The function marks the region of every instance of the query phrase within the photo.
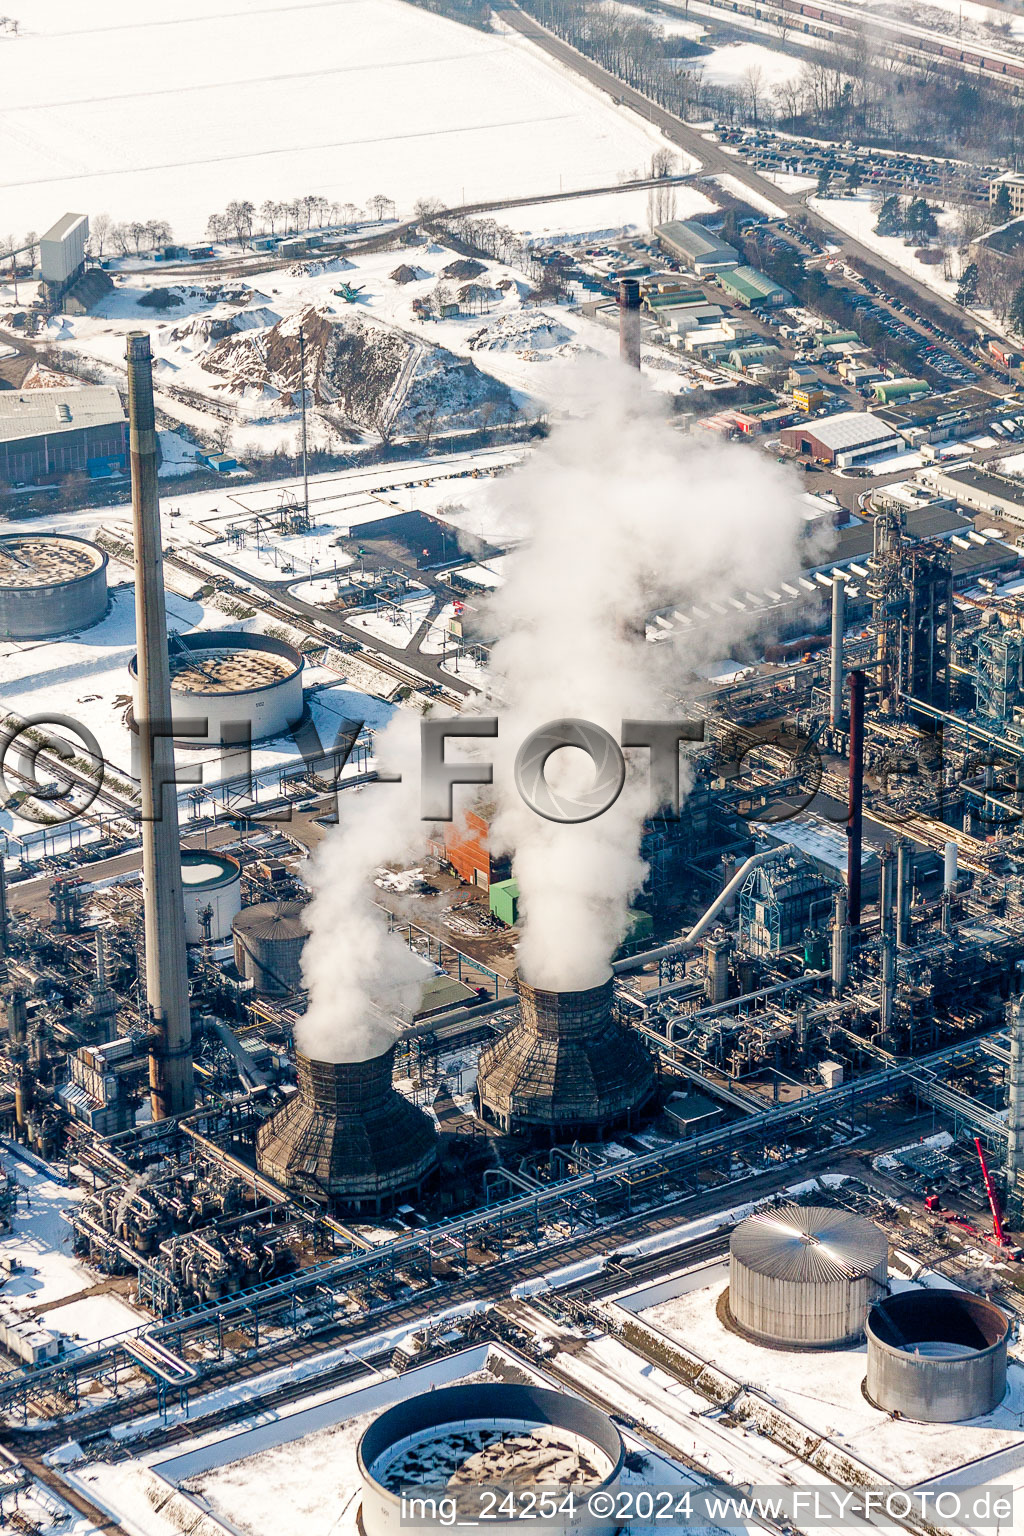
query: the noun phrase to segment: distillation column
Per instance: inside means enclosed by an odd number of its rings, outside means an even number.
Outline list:
[[[1007,1153],[1005,1168],[1005,1189],[1008,1220],[1016,1227],[1020,1225],[1024,1203],[1024,997],[1010,1002],[1008,1009],[1011,1034],[1011,1049],[1008,1080]]]
[[[843,721],[843,641],[845,622],[845,578],[841,575],[833,576],[832,589],[832,611],[830,669],[830,723],[834,729],[840,727]]]
[[[157,451],[150,342],[146,333],[131,333],[127,353],[138,676],[137,726],[139,735],[146,988],[150,1019],[150,1086],[154,1120],[190,1111],[195,1105],[179,834],[171,726],[171,694],[157,472]]]

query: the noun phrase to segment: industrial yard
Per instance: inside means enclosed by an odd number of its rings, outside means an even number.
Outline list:
[[[372,1536],[496,1521],[511,1536],[537,1499],[563,1496],[545,1528],[655,1536],[654,1493],[694,1532],[816,1536],[850,1525],[924,1536],[1018,1530],[1024,1505],[1024,279],[1016,265],[1024,186],[1002,143],[932,143],[940,93],[1005,63],[977,93],[978,125],[1018,112],[1019,22],[916,7],[693,6],[373,0],[207,13],[187,0],[81,11],[49,0],[32,16],[0,17],[0,197],[16,230],[0,244],[0,1526],[41,1536]],[[907,89],[883,131],[869,101],[883,63]],[[961,50],[927,76],[931,117],[905,129],[925,54]],[[833,71],[852,84],[828,111],[803,99]],[[870,70],[849,49],[852,36],[878,44]]]

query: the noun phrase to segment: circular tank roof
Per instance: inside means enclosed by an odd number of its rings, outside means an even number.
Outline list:
[[[305,904],[297,901],[283,901],[261,903],[243,909],[232,922],[234,930],[253,940],[268,941],[287,941],[306,937],[308,929],[304,916]]]
[[[85,540],[63,535],[17,534],[0,538],[0,589],[15,590],[73,583],[103,567],[107,560],[105,553],[97,546]]]
[[[221,648],[208,649],[201,653],[191,651],[172,653],[170,660],[171,688],[173,692],[195,694],[224,694],[245,692],[274,685],[293,676],[297,669],[291,659],[276,654],[237,645],[227,645]]]
[[[814,1283],[867,1276],[887,1261],[888,1245],[885,1234],[869,1220],[832,1207],[786,1205],[777,1210],[753,1215],[737,1226],[730,1243],[731,1256],[753,1271],[786,1281]]]
[[[189,889],[212,889],[230,884],[240,876],[240,865],[236,860],[228,856],[202,850],[183,850],[181,856],[181,869],[183,885]]]

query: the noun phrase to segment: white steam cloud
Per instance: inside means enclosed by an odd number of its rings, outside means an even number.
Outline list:
[[[493,699],[478,706],[499,716],[499,738],[481,743],[476,754],[494,761],[492,844],[511,851],[520,890],[519,968],[532,985],[557,990],[592,986],[606,979],[612,954],[627,932],[629,905],[646,876],[639,845],[650,798],[647,751],[631,752],[625,788],[613,808],[589,822],[561,826],[539,817],[514,788],[513,764],[520,745],[538,727],[567,716],[591,721],[618,740],[623,719],[686,718],[666,695],[681,690],[688,670],[750,631],[750,612],[736,604],[746,590],[763,591],[797,568],[801,515],[793,476],[763,455],[704,436],[685,437],[673,429],[662,402],[641,396],[636,376],[605,366],[590,377],[578,419],[557,427],[523,467],[495,486],[508,521],[527,527],[526,540],[506,562],[506,583],[493,598]],[[419,818],[419,717],[401,710],[378,742],[378,757],[404,780],[340,796],[341,825],[326,838],[316,863],[303,972],[311,999],[297,1030],[300,1049],[324,1061],[361,1060],[385,1048],[394,1032],[380,1016],[412,1010],[429,971],[386,926],[385,916],[373,903],[373,876],[382,864],[421,858],[428,830]],[[645,642],[642,621],[653,609],[697,602],[713,623],[684,649]],[[591,759],[569,747],[553,754],[547,781],[569,789],[593,782]],[[472,755],[452,743],[448,758]]]
[[[801,516],[794,477],[764,456],[701,434],[699,440],[674,432],[658,399],[640,395],[637,378],[619,369],[597,380],[582,416],[557,428],[523,468],[499,485],[498,495],[529,525],[525,543],[506,561],[505,582],[490,607],[498,640],[491,655],[501,726],[495,753],[495,814],[491,841],[512,852],[520,893],[521,935],[517,960],[525,980],[544,989],[575,989],[600,984],[608,974],[611,957],[628,930],[629,907],[647,872],[639,854],[642,826],[650,801],[647,752],[626,753],[631,765],[622,794],[612,808],[592,821],[565,826],[543,819],[527,806],[514,788],[512,769],[517,749],[530,732],[552,720],[573,717],[594,722],[618,740],[623,719],[685,718],[686,710],[668,704],[667,689],[680,690],[687,669],[750,630],[750,613],[730,600],[764,588],[795,569]],[[709,633],[686,649],[645,642],[642,620],[656,608],[695,601],[713,620]],[[566,747],[549,759],[548,782],[587,787],[595,778],[590,760],[578,749]]]
[[[402,782],[375,784],[339,795],[339,825],[327,834],[315,859],[312,877],[314,899],[307,910],[310,932],[302,953],[302,975],[309,992],[308,1008],[297,1024],[298,1048],[315,1059],[331,1062],[365,1060],[385,1050],[396,1036],[391,1015],[408,1016],[418,1007],[422,986],[432,973],[431,967],[409,949],[403,937],[388,931],[386,914],[374,901],[373,879],[381,865],[422,857],[425,828],[419,817],[419,716],[399,709],[375,742],[376,761],[381,771],[402,773]]]

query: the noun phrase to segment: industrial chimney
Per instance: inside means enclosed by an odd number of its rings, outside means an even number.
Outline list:
[[[298,1090],[257,1133],[257,1162],[260,1170],[285,1187],[315,1199],[331,1210],[380,1212],[393,1206],[401,1196],[417,1195],[437,1164],[436,1134],[429,1116],[400,1095],[393,1086],[394,1045],[383,1053],[364,1061],[328,1063],[296,1053]]]
[[[157,472],[157,452],[150,343],[144,332],[131,333],[127,350],[138,680],[136,719],[139,734],[146,989],[150,1018],[150,1086],[154,1120],[190,1111],[195,1106],[178,819],[171,734],[171,699]]]
[[[620,279],[618,301],[619,311],[620,358],[628,366],[639,371],[641,367],[640,328],[640,311],[641,297],[639,280],[633,278]]]
[[[480,1054],[477,1085],[480,1110],[508,1133],[541,1134],[557,1141],[586,1132],[599,1134],[614,1123],[631,1121],[655,1093],[657,1078],[653,1060],[637,1034],[613,1018],[613,977],[597,986],[581,990],[545,991],[533,987],[516,975],[520,1004],[518,1021]]]

